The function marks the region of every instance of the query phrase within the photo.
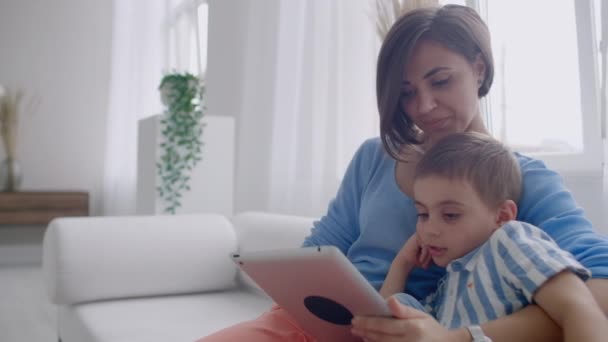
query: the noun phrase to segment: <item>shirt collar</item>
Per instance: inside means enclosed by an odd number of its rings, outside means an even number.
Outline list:
[[[460,258],[454,260],[448,264],[446,268],[448,272],[462,272],[463,270],[472,271],[476,265],[477,261],[481,255],[480,250],[483,245],[478,247],[477,248]]]

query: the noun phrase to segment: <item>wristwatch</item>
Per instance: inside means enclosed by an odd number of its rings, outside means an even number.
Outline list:
[[[492,342],[492,341],[489,337],[485,336],[484,332],[483,331],[479,325],[471,325],[473,326],[468,326],[466,327],[473,339],[472,342]]]

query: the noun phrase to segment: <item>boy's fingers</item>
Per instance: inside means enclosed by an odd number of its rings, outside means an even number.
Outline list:
[[[422,264],[423,264],[426,257],[427,252],[426,248],[421,248],[420,250],[419,259],[419,263]]]
[[[425,269],[429,267],[431,259],[431,257],[426,247],[422,247],[421,250],[419,261],[419,264]]]

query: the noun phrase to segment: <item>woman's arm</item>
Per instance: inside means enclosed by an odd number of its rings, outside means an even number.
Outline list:
[[[546,282],[539,288],[534,296],[535,302],[562,328],[565,341],[574,342],[582,341],[591,342],[605,342],[608,335],[608,321],[605,315],[599,307],[591,292],[579,277],[569,271],[565,271],[558,274]]]
[[[522,187],[523,191],[518,204],[518,220],[529,223],[542,229],[557,243],[560,248],[569,252],[586,268],[592,272],[594,278],[608,278],[608,238],[604,235],[598,234],[591,223],[585,216],[583,209],[578,206],[570,191],[566,188],[560,175],[554,171],[547,168],[541,161],[518,155],[521,167],[523,183]]]
[[[591,279],[586,282],[586,284],[593,295],[598,304],[606,316],[608,317],[608,279]]]
[[[485,334],[492,339],[493,342],[507,342],[511,341],[532,342],[554,342],[563,341],[561,328],[537,305],[530,305],[508,316],[501,317],[499,319],[482,324],[482,328]]]
[[[496,342],[520,341],[525,342],[561,341],[563,340],[561,328],[537,305],[530,305],[511,315],[483,324],[482,327],[486,335]],[[587,286],[602,310],[607,317],[608,315],[608,279],[591,279],[586,282]]]

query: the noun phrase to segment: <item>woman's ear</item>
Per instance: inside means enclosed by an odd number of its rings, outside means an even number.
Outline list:
[[[478,53],[473,64],[473,66],[475,73],[478,78],[478,84],[480,87],[483,83],[485,79],[486,69],[486,64],[482,57],[481,53]]]
[[[515,202],[511,200],[506,200],[501,204],[497,210],[496,217],[496,223],[498,227],[499,227],[508,222],[516,219],[517,215],[517,206]]]

